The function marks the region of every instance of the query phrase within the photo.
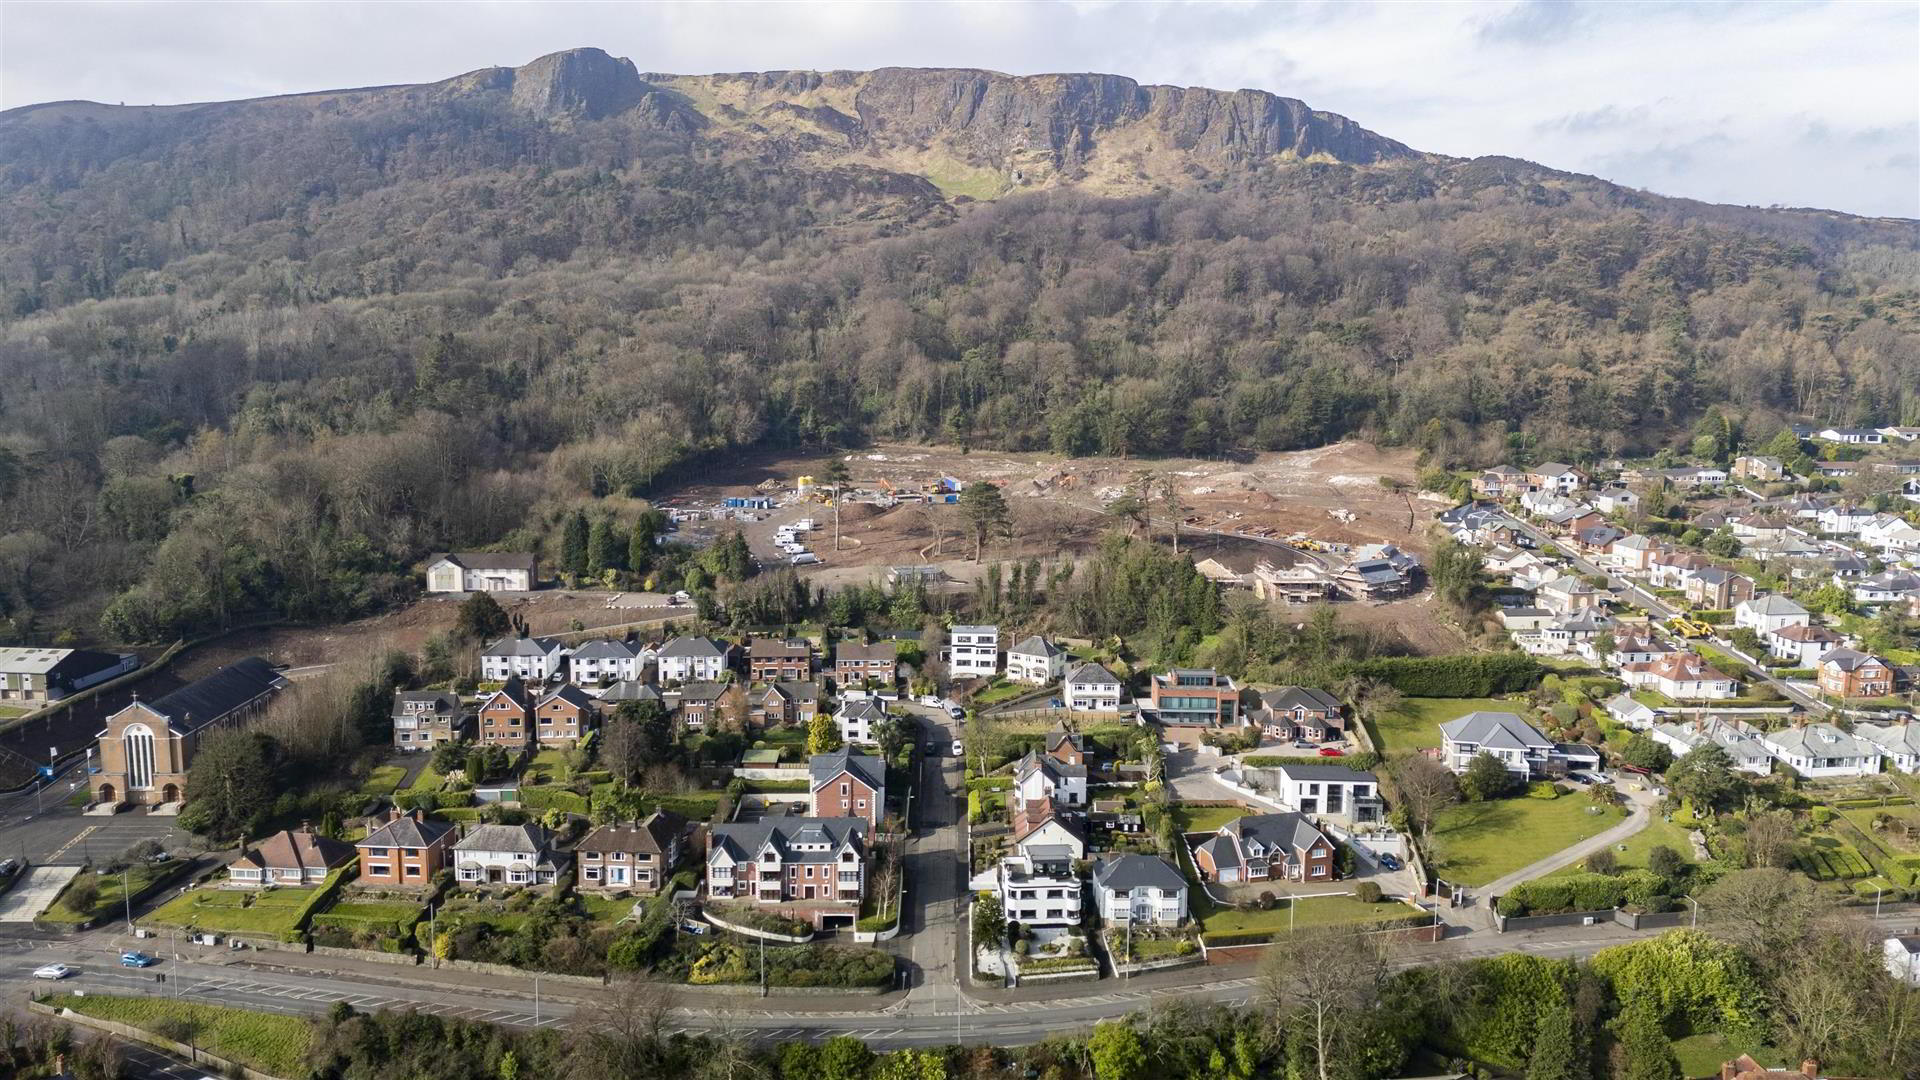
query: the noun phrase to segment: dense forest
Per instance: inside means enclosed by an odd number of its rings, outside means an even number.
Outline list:
[[[331,617],[367,610],[408,589],[405,567],[432,549],[540,544],[583,501],[645,494],[673,466],[744,447],[846,446],[883,438],[1081,454],[1204,455],[1311,446],[1350,435],[1423,447],[1441,464],[1486,464],[1516,441],[1577,460],[1686,443],[1690,424],[1715,405],[1763,440],[1787,416],[1830,422],[1920,423],[1920,266],[1912,223],[1714,207],[1653,197],[1511,160],[1253,161],[1117,196],[1064,183],[986,201],[947,196],[925,177],[704,127],[705,117],[656,91],[612,114],[533,115],[475,77],[430,87],[241,103],[158,117],[70,104],[0,113],[0,600],[12,640],[71,627],[88,634],[111,597],[155,636],[225,623],[253,611]]]

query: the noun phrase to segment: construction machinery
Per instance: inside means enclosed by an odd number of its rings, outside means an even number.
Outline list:
[[[1669,629],[1680,636],[1687,639],[1703,638],[1713,636],[1715,629],[1713,625],[1702,621],[1690,619],[1683,616],[1676,616],[1668,622]]]

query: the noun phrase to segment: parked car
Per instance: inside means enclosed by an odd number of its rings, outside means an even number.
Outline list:
[[[952,743],[952,754],[956,757],[960,757],[964,755],[964,749],[962,740],[954,740]]]
[[[1063,701],[1059,698],[1049,698],[1048,707],[1057,709],[1063,707]]]
[[[138,968],[146,968],[159,963],[159,959],[139,951],[128,951],[121,954],[120,961],[123,967]]]
[[[1333,757],[1337,757],[1344,756],[1344,751],[1335,747],[1321,747],[1318,751],[1318,756]]]
[[[1398,857],[1388,853],[1384,853],[1379,856],[1379,863],[1386,869],[1390,871],[1397,871],[1402,868],[1402,864]]]
[[[966,715],[965,711],[961,706],[950,704],[948,707],[948,713],[954,719],[964,719]]]
[[[40,979],[58,980],[63,979],[75,974],[74,970],[64,963],[52,963],[36,969],[33,973],[33,977]]]

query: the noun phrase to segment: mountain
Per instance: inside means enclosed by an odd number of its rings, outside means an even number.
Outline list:
[[[21,639],[47,618],[125,641],[180,636],[262,609],[317,618],[368,610],[404,587],[400,569],[429,549],[550,546],[557,515],[610,495],[646,494],[664,473],[747,448],[928,439],[1073,454],[1200,456],[1314,445],[1350,435],[1421,447],[1441,467],[1544,454],[1571,460],[1766,441],[1785,419],[1920,424],[1920,266],[1914,222],[1675,200],[1509,157],[1461,159],[1426,153],[1272,93],[1142,85],[1120,76],[910,69],[674,75],[585,48],[433,82],[151,108],[60,101],[1,112],[0,117],[0,612]]]

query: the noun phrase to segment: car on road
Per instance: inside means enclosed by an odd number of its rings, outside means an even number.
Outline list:
[[[946,704],[942,698],[937,695],[930,694],[921,696],[916,699],[918,704],[930,707],[942,707]]]
[[[947,708],[949,715],[955,720],[965,719],[966,715],[965,711],[960,705],[950,704]]]
[[[1063,701],[1059,698],[1049,698],[1048,707],[1057,709],[1063,707]]]
[[[962,740],[953,740],[951,750],[953,756],[958,757],[964,756],[964,749]]]
[[[1318,752],[1318,756],[1331,757],[1337,757],[1344,756],[1344,751],[1335,747],[1321,747]]]
[[[1382,867],[1390,871],[1399,871],[1402,867],[1402,863],[1397,857],[1389,853],[1384,853],[1379,856],[1379,861]]]
[[[38,968],[33,973],[33,977],[40,979],[58,980],[63,979],[75,974],[74,969],[63,963],[51,963]]]
[[[158,958],[138,951],[128,951],[121,954],[120,961],[123,967],[138,968],[144,968],[152,966],[160,962]]]

